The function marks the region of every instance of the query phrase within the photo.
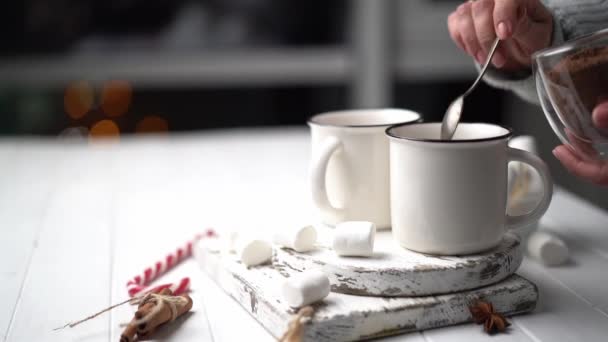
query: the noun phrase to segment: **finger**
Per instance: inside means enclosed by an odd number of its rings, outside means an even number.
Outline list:
[[[583,158],[586,160],[596,160],[598,157],[598,152],[594,148],[590,142],[581,139],[573,133],[570,129],[566,128],[565,130],[568,140],[578,154],[579,158]]]
[[[466,52],[466,48],[463,41],[459,31],[458,28],[458,13],[454,12],[448,16],[448,30],[451,37],[455,44],[462,50]]]
[[[489,52],[496,38],[496,33],[495,31],[493,14],[494,8],[494,0],[478,0],[472,3],[472,14],[476,31],[480,46],[483,52],[482,56],[477,56],[477,60],[481,63],[485,63]],[[492,62],[496,68],[500,68],[504,66],[506,62],[505,54],[500,50],[505,50],[499,48],[495,53]]]
[[[600,129],[607,130],[608,130],[608,100],[597,105],[593,111],[592,115],[592,119],[595,126]]]
[[[513,35],[515,27],[519,20],[521,12],[524,7],[522,5],[523,0],[495,0],[494,11],[493,15],[494,19],[495,30],[499,38],[502,40],[508,39]]]
[[[482,55],[477,57],[479,59],[485,59],[490,49],[492,44],[496,37],[493,22],[493,11],[494,5],[493,0],[478,0],[473,2],[471,6],[472,16],[475,30],[481,50]]]
[[[458,20],[458,30],[465,46],[466,52],[480,63],[483,63],[476,59],[478,54],[481,50],[476,33],[472,15],[471,2],[467,2],[460,5],[457,10]]]
[[[502,39],[515,38],[518,42],[516,51],[514,51],[515,55],[519,55],[520,61],[527,65],[531,54],[538,50],[549,46],[553,27],[552,20],[552,15],[543,4],[540,0],[496,0],[494,15],[495,24],[498,36]]]
[[[584,161],[570,149],[562,145],[553,150],[554,155],[570,173],[599,185],[608,185],[608,162],[594,161]]]
[[[508,60],[506,56],[510,55],[507,48],[503,45],[499,45],[496,50],[496,51],[492,60],[493,65],[497,68],[501,68],[505,66],[506,65]]]

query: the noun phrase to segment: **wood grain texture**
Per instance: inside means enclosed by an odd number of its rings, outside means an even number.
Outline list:
[[[593,341],[606,341],[608,334],[608,317],[578,294],[562,284],[547,276],[549,270],[532,260],[525,260],[519,272],[536,283],[541,294],[537,309],[533,315],[526,316],[525,319],[518,319],[514,322],[533,336],[535,341],[558,341],[562,342]],[[595,284],[596,291],[607,293],[605,284]],[[585,279],[581,279],[581,283],[585,283]]]
[[[0,146],[0,159],[2,163],[0,170],[0,222],[2,222],[0,241],[0,272],[0,327],[0,341],[5,341],[17,318],[16,311],[22,302],[25,280],[28,275],[33,254],[37,247],[39,235],[51,201],[52,195],[61,183],[58,167],[63,163],[63,154],[51,147],[19,141],[9,144],[3,142]],[[45,176],[40,177],[41,173]]]
[[[91,176],[87,181],[75,181],[68,185],[63,183],[62,191],[54,196],[43,221],[37,245],[34,250],[14,319],[7,334],[7,341],[61,341],[78,340],[99,341],[108,339],[108,327],[109,317],[105,315],[76,329],[68,329],[61,331],[53,331],[54,328],[107,306],[110,301],[108,287],[110,283],[110,246],[109,223],[111,203],[111,193],[107,191],[107,184]],[[89,164],[84,170],[74,165],[78,170],[97,174],[92,168],[97,164]]]
[[[0,220],[6,228],[2,229],[3,234],[0,240],[0,257],[3,261],[0,265],[0,303],[4,303],[0,307],[0,341],[3,341],[12,318],[23,280],[25,275],[35,236],[35,227],[39,225],[40,217],[33,217],[30,221],[19,212],[25,205],[30,204],[34,212],[44,212],[46,189],[42,189],[43,196],[24,194],[21,190],[19,182],[15,182],[23,167],[27,168],[27,165],[21,165],[17,152],[17,143],[6,143],[0,144],[0,159],[4,163],[0,169],[0,216]]]
[[[435,296],[408,298],[390,298],[354,296],[332,292],[324,301],[315,305],[316,311],[314,317],[305,330],[304,341],[348,341],[374,338],[452,325],[471,321],[467,306],[474,300],[480,298],[491,301],[498,311],[510,315],[527,312],[534,310],[538,296],[536,288],[532,283],[514,274],[499,284],[460,293]],[[279,270],[271,265],[247,269],[231,254],[225,254],[201,244],[195,250],[195,256],[204,271],[263,325],[275,337],[281,336],[294,311],[285,304],[280,295],[280,285],[285,278],[298,271],[285,269]]]
[[[463,256],[433,256],[410,251],[399,246],[392,237],[391,232],[377,232],[373,256],[369,258],[341,257],[329,248],[323,246],[329,245],[328,238],[331,234],[327,228],[318,227],[321,239],[321,246],[307,253],[298,253],[290,249],[277,249],[273,263],[277,269],[284,270],[293,269],[301,271],[312,268],[320,268],[329,276],[333,292],[367,296],[395,297],[402,296],[417,296],[450,293],[481,287],[501,281],[514,273],[521,264],[523,254],[519,239],[515,235],[507,234],[499,246],[482,254]]]

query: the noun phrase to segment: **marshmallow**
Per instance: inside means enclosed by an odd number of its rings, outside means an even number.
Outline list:
[[[285,281],[282,286],[282,291],[283,297],[289,306],[292,307],[297,308],[308,305],[321,300],[328,296],[330,292],[330,283],[328,277],[322,272],[318,270],[309,270],[292,276]]]
[[[333,249],[339,256],[371,256],[373,253],[374,242],[376,230],[375,224],[371,222],[361,221],[342,222],[336,226],[333,239]]]
[[[271,260],[272,256],[272,247],[270,243],[266,241],[258,239],[244,238],[239,237],[236,244],[236,252],[238,257],[243,264],[247,266],[256,266],[267,262]]]
[[[290,248],[298,252],[306,252],[312,250],[317,239],[317,233],[315,228],[310,225],[305,226],[295,226],[297,227],[276,231],[273,237],[273,242],[280,246]]]
[[[567,261],[569,252],[567,245],[558,237],[545,231],[539,231],[532,233],[528,239],[528,246],[527,244],[528,253],[534,258],[540,261],[547,266],[555,266],[560,265]]]

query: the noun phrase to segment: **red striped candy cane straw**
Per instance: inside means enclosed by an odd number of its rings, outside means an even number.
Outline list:
[[[179,281],[180,282],[160,285],[148,289],[149,283],[163,274],[185,259],[189,258],[192,254],[193,244],[203,238],[213,237],[217,235],[214,230],[208,229],[205,233],[196,235],[193,239],[189,241],[184,245],[177,248],[173,253],[169,254],[162,260],[156,262],[153,266],[145,268],[143,272],[137,275],[127,282],[127,288],[129,296],[132,297],[142,292],[149,293],[157,293],[166,288],[170,288],[176,296],[189,290],[190,280],[187,276]]]

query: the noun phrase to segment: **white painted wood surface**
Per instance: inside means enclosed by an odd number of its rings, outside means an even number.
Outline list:
[[[435,296],[409,297],[377,297],[349,295],[333,292],[321,302],[313,304],[315,311],[313,318],[305,327],[302,337],[304,341],[349,341],[364,340],[464,323],[472,320],[468,308],[471,303],[479,299],[491,302],[496,310],[508,316],[530,312],[535,308],[538,297],[536,286],[518,275],[513,275],[495,284],[472,290]],[[286,279],[300,272],[275,262],[255,267],[247,267],[239,261],[238,256],[231,253],[225,253],[202,242],[195,247],[194,254],[201,267],[210,277],[273,335],[278,338],[283,334],[295,311],[289,307],[281,295],[280,286]]]
[[[277,248],[273,262],[275,267],[287,270],[294,269],[301,271],[312,268],[320,268],[328,275],[334,292],[367,296],[395,297],[402,296],[418,296],[451,293],[480,287],[496,283],[513,274],[519,267],[523,258],[523,250],[518,237],[512,234],[506,234],[499,246],[491,250],[476,255],[460,256],[437,256],[422,254],[404,249],[393,239],[390,231],[377,232],[375,239],[374,254],[370,257],[341,257],[329,248],[332,229],[318,225],[320,244],[315,249],[305,253],[299,253],[287,248]]]
[[[308,134],[305,128],[297,129],[219,131],[168,138],[155,137],[139,140],[123,139],[120,145],[98,146],[72,144],[50,139],[0,139],[0,323],[0,341],[116,341],[120,330],[118,323],[128,321],[132,308],[123,308],[72,330],[53,332],[48,329],[89,314],[104,306],[125,299],[124,285],[129,277],[191,235],[210,225],[221,230],[234,228],[265,233],[282,225],[310,220],[314,212],[308,202],[306,175],[309,155]],[[571,263],[560,268],[544,268],[533,260],[525,259],[519,273],[539,285],[540,301],[534,314],[515,317],[509,334],[490,337],[482,333],[480,327],[468,324],[393,337],[387,341],[536,341],[605,341],[608,328],[608,214],[566,192],[558,190],[546,217],[553,222],[551,230],[565,239],[571,249]],[[192,259],[158,280],[170,281],[187,274],[193,278],[195,308],[192,314],[158,337],[162,341],[272,341],[273,337],[200,271]]]

